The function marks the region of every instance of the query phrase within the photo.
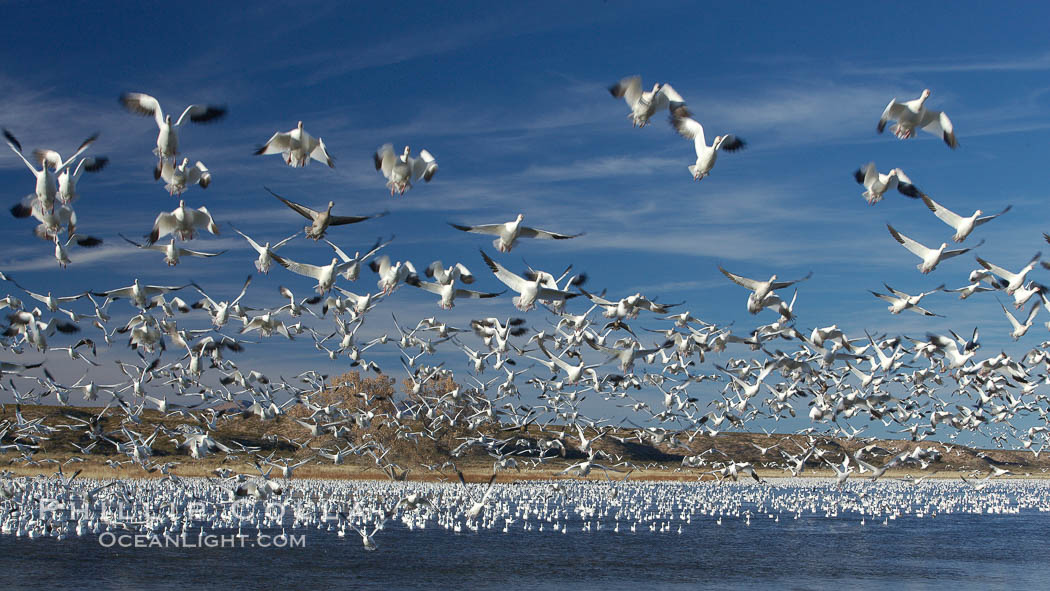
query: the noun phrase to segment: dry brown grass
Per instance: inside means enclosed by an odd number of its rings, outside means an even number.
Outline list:
[[[375,413],[369,425],[346,422],[347,433],[338,439],[329,433],[309,440],[309,431],[294,420],[307,418],[313,413],[301,404],[289,409],[285,415],[269,421],[235,412],[224,416],[211,436],[226,445],[259,448],[256,455],[299,460],[315,454],[315,449],[333,449],[375,443],[377,448],[390,449],[382,460],[410,470],[408,480],[442,480],[453,472],[436,473],[422,468],[421,464],[441,464],[451,458],[470,480],[485,480],[492,472],[494,459],[476,448],[455,459],[449,455],[466,437],[479,434],[464,427],[462,416],[455,427],[439,429],[431,437],[420,436],[414,441],[405,438],[404,433],[425,433],[423,421],[402,420],[400,427],[387,419],[396,412],[394,401],[412,397],[409,380],[399,386],[390,376],[365,376],[353,371],[333,379],[330,386],[310,398],[316,406],[334,405],[354,413]],[[718,448],[704,456],[708,464],[729,458],[754,464],[764,478],[785,475],[783,469],[768,464],[783,461],[779,449],[795,454],[810,445],[807,436],[724,432],[714,437],[699,436],[676,445],[618,440],[634,436],[633,430],[612,429],[594,444],[595,448],[635,466],[631,479],[658,480],[696,480],[706,469],[674,470],[681,467],[682,457]],[[66,474],[81,468],[83,476],[102,478],[164,476],[158,471],[148,475],[140,466],[129,464],[115,469],[106,465],[106,460],[127,461],[126,456],[115,455],[113,445],[100,441],[92,455],[79,454],[73,443],[83,446],[93,442],[83,430],[59,428],[39,442],[41,450],[32,456],[41,466],[22,465],[19,453],[0,454],[0,464],[18,475],[49,474],[71,458],[80,457],[85,461],[66,464]],[[979,450],[954,445],[951,453],[940,443],[883,440],[876,443],[894,453],[931,446],[942,452],[942,458],[926,471],[907,467],[887,472],[887,476],[931,474],[940,477],[988,471],[988,463],[977,454],[982,454],[1020,476],[1044,477],[1050,466],[1047,456],[1036,458],[1031,452],[1012,450]],[[500,473],[499,481],[552,478],[568,465],[586,456],[573,448],[575,430],[532,425],[522,430],[502,431],[490,423],[479,430],[494,438],[532,441],[564,437],[568,452],[535,468]],[[224,467],[237,472],[254,473],[255,455],[244,451],[227,457],[192,458],[162,433],[153,444],[154,463],[180,462],[173,471],[180,476],[207,476]],[[380,479],[388,478],[372,455],[351,455],[343,466],[321,459],[295,469],[297,478]],[[47,406],[21,406],[21,412],[26,421],[41,417],[51,427],[76,424],[67,415],[87,420],[100,409]],[[173,432],[181,427],[201,427],[197,419],[145,410],[138,424],[127,424],[128,428],[147,436],[159,427]],[[841,461],[843,452],[852,454],[865,443],[837,438],[820,438],[829,460]],[[431,400],[459,387],[450,378],[429,383],[420,394]],[[111,409],[102,420],[102,428],[120,441],[123,413]],[[811,460],[804,475],[834,476],[825,464]],[[15,407],[9,405],[0,415],[0,420],[14,421]],[[753,445],[767,446],[780,445],[764,457]],[[597,468],[589,478],[605,479],[605,474]],[[303,449],[288,440],[310,443]]]

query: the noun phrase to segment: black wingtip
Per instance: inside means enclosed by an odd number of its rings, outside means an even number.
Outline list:
[[[863,184],[865,176],[864,172],[860,169],[858,169],[852,173],[857,183]]]
[[[32,208],[21,203],[19,203],[13,206],[12,206],[10,210],[13,216],[20,219],[29,217],[32,213]]]
[[[22,152],[22,147],[19,141],[13,135],[9,130],[5,128],[3,132],[4,137],[18,150],[16,151]]]

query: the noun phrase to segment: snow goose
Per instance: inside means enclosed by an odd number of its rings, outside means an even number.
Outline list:
[[[205,123],[215,121],[221,118],[226,114],[225,106],[205,105],[188,105],[174,124],[170,115],[165,115],[157,99],[149,95],[141,93],[125,93],[120,96],[120,103],[130,112],[146,116],[153,116],[158,127],[157,147],[153,152],[161,159],[174,159],[178,152],[177,129],[187,120],[197,123]]]
[[[931,312],[917,305],[923,298],[937,292],[945,289],[943,284],[933,290],[913,296],[894,289],[884,282],[884,286],[890,291],[892,295],[882,294],[874,291],[870,291],[874,296],[890,303],[891,304],[888,308],[891,314],[898,314],[904,310],[909,310],[927,316],[943,316]]]
[[[988,222],[1010,211],[1012,206],[1008,205],[1005,209],[995,215],[982,216],[982,210],[978,209],[970,217],[963,217],[944,207],[923,194],[921,198],[928,208],[942,221],[956,230],[953,241],[958,243],[964,241],[975,228]]]
[[[61,203],[68,204],[75,200],[79,196],[76,191],[76,185],[83,172],[97,172],[103,169],[108,163],[108,158],[99,156],[101,157],[94,157],[82,158],[72,172],[67,168],[58,174],[58,193],[57,198]]]
[[[133,305],[141,309],[145,309],[153,305],[152,301],[156,296],[165,294],[172,291],[177,291],[188,287],[193,284],[188,284],[180,286],[168,286],[142,285],[137,278],[131,286],[115,289],[103,292],[91,292],[91,295],[107,298],[108,302],[122,298],[128,298]]]
[[[226,252],[225,250],[215,253],[210,253],[191,250],[178,247],[175,244],[175,238],[172,238],[168,244],[164,245],[155,244],[149,245],[140,244],[120,234],[119,235],[127,242],[142,250],[151,250],[163,253],[165,263],[170,266],[177,266],[181,256],[193,256],[207,258],[218,256]]]
[[[946,114],[940,111],[929,110],[924,106],[931,93],[930,89],[924,89],[918,98],[903,102],[898,102],[896,98],[892,99],[883,112],[877,127],[879,133],[883,132],[888,121],[893,120],[897,123],[890,128],[900,140],[914,137],[914,129],[918,127],[936,136],[941,137],[950,148],[955,149],[958,145],[951,121]]]
[[[394,291],[400,283],[405,282],[409,277],[417,275],[414,265],[410,261],[398,262],[394,264],[390,264],[390,259],[386,254],[370,262],[369,267],[380,276],[377,286],[382,290],[383,295],[388,295]]]
[[[333,250],[338,257],[345,263],[352,263],[343,273],[343,277],[349,281],[356,281],[359,276],[361,264],[374,255],[381,249],[393,241],[393,237],[384,243],[379,237],[376,242],[363,256],[358,250],[352,258],[336,245],[326,239],[325,241]]]
[[[707,146],[703,126],[692,117],[691,113],[682,105],[672,111],[672,124],[681,136],[693,140],[697,158],[695,164],[688,167],[695,181],[700,181],[709,174],[716,162],[718,149],[733,152],[741,149],[746,146],[746,141],[731,134],[716,136],[711,146]]]
[[[559,301],[575,297],[581,294],[547,288],[542,286],[542,279],[538,277],[530,281],[512,272],[493,260],[482,250],[481,254],[484,260],[497,279],[519,294],[513,298],[513,302],[520,311],[528,311],[534,307],[537,299]]]
[[[650,92],[642,92],[641,76],[630,76],[622,79],[616,84],[609,87],[610,94],[616,98],[623,98],[631,111],[627,116],[631,119],[634,126],[640,128],[646,126],[653,115],[658,111],[664,109],[673,110],[684,103],[682,97],[668,84],[661,85],[657,82]]]
[[[1001,302],[1000,303],[1004,313],[1013,327],[1010,336],[1016,341],[1025,335],[1029,329],[1033,324],[1034,319],[1038,312],[1042,304],[1042,300],[1036,300],[1029,312],[1024,323],[1019,323],[1017,319],[1013,316]]]
[[[154,173],[155,180],[162,179],[166,182],[166,187],[170,195],[181,194],[190,186],[198,185],[203,189],[207,189],[211,181],[211,174],[204,164],[198,160],[191,168],[188,158],[184,158],[180,166],[175,166],[172,160],[159,161]]]
[[[921,273],[927,274],[933,271],[941,261],[961,255],[972,249],[946,250],[948,243],[942,243],[938,249],[931,249],[906,236],[902,235],[890,225],[887,223],[887,228],[894,239],[912,253],[923,260],[917,266]],[[975,246],[980,246],[983,242]]]
[[[162,212],[157,217],[152,231],[146,241],[146,245],[153,245],[160,237],[170,234],[174,234],[176,238],[183,240],[189,240],[194,238],[198,228],[203,228],[214,235],[219,235],[219,229],[206,207],[201,207],[195,210],[186,207],[184,201],[180,200],[179,207],[171,212]]]
[[[574,238],[583,235],[579,234],[567,235],[529,227],[521,225],[525,215],[519,213],[515,220],[500,224],[491,224],[470,226],[448,223],[452,227],[465,232],[498,236],[493,242],[493,246],[500,252],[510,252],[518,238],[530,238],[554,240],[562,240]]]
[[[304,130],[302,121],[298,121],[297,127],[287,132],[277,132],[262,146],[256,150],[255,155],[283,154],[286,163],[292,167],[305,167],[311,159],[327,164],[330,168],[334,168],[334,161],[327,152],[322,138],[315,138]]]
[[[267,274],[272,265],[272,256],[276,250],[298,236],[299,231],[272,246],[267,241],[264,245],[260,245],[250,237],[240,231],[231,225],[235,232],[245,238],[251,246],[259,255],[254,264],[259,272]]]
[[[232,312],[236,316],[241,317],[239,303],[246,293],[253,277],[249,274],[237,298],[231,301],[216,302],[209,296],[198,286],[194,284],[194,288],[205,298],[195,303],[191,306],[196,309],[203,308],[208,311],[212,318],[213,325],[217,328],[224,326],[228,321]]]
[[[338,264],[338,259],[333,257],[328,265],[320,266],[302,263],[287,259],[279,255],[271,253],[271,257],[279,264],[289,270],[297,274],[316,279],[319,282],[315,288],[319,294],[324,294],[330,291],[338,274],[344,271],[348,263]]]
[[[51,150],[35,150],[33,156],[41,163],[41,169],[37,170],[33,164],[23,155],[21,144],[10,131],[4,129],[3,134],[11,150],[18,155],[36,179],[34,194],[35,198],[40,201],[44,209],[51,210],[59,191],[58,179],[57,175],[61,174],[97,139],[98,134],[93,135],[85,140],[68,160],[62,161],[58,153]],[[11,209],[17,218],[26,216],[15,213],[15,209],[21,207],[25,212],[31,205],[24,204]]]
[[[775,274],[770,277],[768,281],[759,281],[734,274],[719,266],[719,270],[734,283],[752,291],[754,296],[757,301],[762,301],[774,291],[785,288],[800,282],[808,280],[812,276],[812,272],[808,273],[805,277],[797,280],[783,281],[778,281]]]
[[[69,258],[67,249],[73,242],[79,246],[87,248],[91,248],[102,244],[103,240],[99,238],[91,236],[82,236],[78,234],[71,234],[64,242],[57,234],[54,236],[55,252],[55,257],[59,265],[64,269],[71,261]]]
[[[305,228],[306,237],[316,240],[323,238],[328,227],[358,223],[366,220],[384,216],[390,213],[386,211],[376,214],[365,216],[332,216],[331,211],[335,204],[333,200],[329,202],[326,211],[317,211],[279,196],[270,189],[265,189],[290,208],[313,223]]]
[[[903,195],[913,198],[919,198],[923,193],[914,186],[905,173],[899,168],[895,168],[886,174],[879,173],[875,167],[875,162],[870,162],[862,168],[855,171],[854,176],[857,182],[867,188],[863,195],[870,206],[882,200],[884,193],[896,189]]]
[[[474,281],[474,277],[466,266],[461,263],[457,263],[446,270],[441,261],[434,261],[425,269],[424,273],[428,278],[432,278],[440,284],[448,284],[454,281],[458,281],[464,284],[472,284]]]
[[[391,197],[398,191],[402,196],[408,188],[412,188],[412,182],[423,178],[425,182],[430,182],[438,168],[436,161],[432,155],[425,149],[420,151],[420,159],[410,157],[410,147],[406,146],[401,156],[396,155],[391,144],[385,144],[374,153],[374,162],[376,170],[381,172],[387,180],[387,186],[390,190]]]
[[[1010,296],[1025,283],[1028,273],[1033,270],[1041,257],[1041,253],[1037,252],[1027,265],[1017,273],[1013,273],[999,266],[992,264],[978,256],[976,258],[977,262],[983,267],[1006,282],[1005,291]]]
[[[442,309],[449,310],[453,308],[455,298],[483,299],[496,297],[505,292],[492,293],[470,290],[459,288],[456,284],[456,278],[448,278],[447,282],[436,281],[434,282],[423,282],[416,276],[412,275],[406,279],[406,283],[437,295],[440,297],[439,305]]]
[[[22,208],[21,204],[12,209],[12,213],[17,217],[26,217],[31,216],[41,223],[34,230],[34,234],[41,239],[51,241],[65,227],[70,234],[75,233],[77,221],[77,216],[71,205],[66,204],[49,209],[44,207],[43,203],[35,199],[27,211]]]

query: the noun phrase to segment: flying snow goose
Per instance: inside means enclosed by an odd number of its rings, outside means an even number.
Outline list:
[[[70,203],[79,197],[76,190],[76,185],[81,175],[85,172],[97,172],[103,169],[108,163],[108,158],[100,156],[98,157],[92,157],[82,158],[72,172],[67,168],[58,174],[58,193],[57,197],[60,202],[66,204]]]
[[[338,259],[333,257],[328,265],[320,266],[296,262],[271,252],[272,259],[282,266],[297,274],[317,279],[318,283],[315,289],[320,294],[324,294],[330,291],[338,274],[343,272],[349,265],[349,263],[338,264]]]
[[[755,299],[759,301],[763,300],[772,292],[776,290],[785,288],[800,282],[807,280],[812,277],[812,272],[808,273],[805,277],[797,280],[783,281],[778,281],[775,274],[770,277],[768,281],[760,281],[740,276],[732,273],[719,266],[719,270],[728,278],[733,282],[754,292]]]
[[[741,149],[746,146],[746,141],[731,134],[716,136],[711,146],[706,144],[703,126],[694,119],[686,107],[682,106],[672,110],[672,124],[681,136],[693,140],[697,158],[695,164],[688,167],[695,181],[700,181],[709,174],[716,162],[718,149],[733,152]]]
[[[286,163],[292,167],[305,167],[311,159],[327,164],[330,168],[334,168],[334,161],[327,152],[322,138],[315,138],[304,130],[302,121],[298,121],[297,127],[287,132],[277,132],[262,146],[256,150],[255,155],[283,154]]]
[[[142,250],[151,250],[163,253],[165,262],[170,266],[177,266],[181,256],[193,256],[207,258],[218,256],[226,252],[226,249],[217,253],[210,253],[181,248],[175,245],[175,238],[172,238],[168,244],[164,245],[156,244],[146,245],[140,244],[118,233],[127,242]]]
[[[62,205],[48,210],[39,200],[34,200],[28,211],[22,209],[20,205],[12,208],[12,213],[17,217],[24,217],[31,216],[41,223],[34,230],[34,234],[41,239],[50,241],[66,227],[69,234],[75,233],[77,221],[77,216],[71,205]]]
[[[492,235],[499,237],[492,242],[494,247],[500,252],[510,252],[518,238],[529,238],[559,240],[571,239],[582,235],[582,233],[569,235],[542,230],[521,225],[525,215],[519,213],[515,220],[501,224],[491,224],[471,226],[461,225],[449,222],[449,226],[465,232]]]
[[[890,303],[891,304],[888,308],[891,314],[898,314],[904,310],[909,310],[927,316],[935,316],[944,317],[929,311],[917,305],[924,297],[945,289],[943,284],[928,292],[923,292],[913,296],[894,289],[884,282],[884,286],[890,291],[892,295],[882,294],[874,291],[870,291],[874,296]]]
[[[492,293],[488,292],[482,292],[459,288],[456,284],[456,278],[449,278],[447,282],[436,281],[434,282],[423,282],[416,275],[411,275],[406,279],[406,283],[437,295],[440,297],[439,305],[442,309],[449,310],[454,307],[454,299],[459,298],[482,299],[497,297],[505,292]]]
[[[210,172],[202,162],[198,161],[191,167],[189,163],[189,158],[184,158],[181,164],[177,166],[170,160],[159,161],[154,173],[154,180],[163,179],[166,183],[165,187],[171,195],[182,194],[189,186],[198,185],[203,189],[207,189],[212,179]]]
[[[102,244],[103,240],[99,238],[85,235],[71,234],[64,242],[57,234],[54,236],[55,250],[55,257],[59,265],[64,269],[71,261],[69,258],[67,249],[71,244],[75,243],[79,246],[87,248],[91,248]]]
[[[170,115],[165,115],[157,99],[149,95],[138,93],[125,93],[120,96],[120,103],[130,112],[146,116],[152,115],[155,119],[158,129],[157,146],[154,152],[160,159],[174,159],[178,152],[178,144],[177,129],[187,120],[197,123],[206,123],[221,119],[226,113],[225,106],[205,105],[188,105],[174,124]]]
[[[162,212],[157,217],[152,231],[146,241],[146,245],[153,245],[160,237],[170,234],[174,234],[176,238],[183,240],[189,240],[194,238],[198,228],[203,228],[214,235],[219,235],[219,229],[206,207],[201,207],[195,210],[186,207],[184,201],[180,200],[179,207],[171,212]]]
[[[919,198],[923,193],[914,186],[905,173],[899,168],[895,168],[886,174],[882,174],[877,171],[874,162],[870,162],[862,168],[855,171],[854,176],[857,182],[867,188],[863,195],[870,206],[882,200],[884,193],[896,189],[903,195],[913,198]]]
[[[333,200],[329,202],[326,211],[317,211],[286,199],[266,188],[272,195],[305,218],[312,221],[311,225],[305,228],[306,237],[316,240],[323,238],[327,229],[331,226],[337,226],[358,223],[366,220],[384,216],[390,213],[385,211],[380,213],[366,216],[335,216],[330,213],[335,204]]]
[[[887,223],[887,228],[894,239],[912,253],[923,260],[916,266],[922,274],[927,274],[933,271],[941,261],[961,255],[972,249],[946,250],[948,243],[942,243],[938,249],[931,249],[906,236],[902,235],[890,225]],[[980,246],[984,241],[975,246]]]
[[[978,209],[970,217],[963,217],[944,207],[923,194],[921,198],[928,208],[942,221],[956,230],[953,241],[959,243],[964,241],[975,228],[988,222],[1010,211],[1012,206],[1008,205],[1005,209],[996,214],[982,217],[982,210]]]
[[[664,109],[673,110],[684,103],[683,98],[668,84],[661,85],[658,83],[654,85],[651,91],[643,92],[641,88],[641,76],[632,76],[624,78],[617,83],[609,87],[610,94],[616,98],[623,98],[631,110],[627,117],[631,119],[634,126],[639,128],[647,125],[651,117],[658,111]]]
[[[34,195],[46,210],[52,209],[55,200],[59,192],[58,175],[66,171],[71,164],[97,139],[98,134],[93,135],[85,140],[68,160],[62,161],[60,156],[52,150],[34,150],[34,158],[41,163],[41,169],[37,170],[33,164],[23,155],[21,144],[10,131],[4,129],[3,134],[11,150],[18,155],[34,176],[36,180]],[[23,209],[28,209],[31,205],[23,204]],[[16,217],[24,217],[15,213]]]
[[[374,153],[374,162],[376,170],[381,171],[387,181],[387,185],[392,197],[396,191],[402,195],[412,186],[412,182],[422,178],[429,183],[438,169],[438,165],[432,155],[425,149],[420,151],[420,158],[411,158],[410,153],[410,147],[406,146],[401,156],[394,154],[392,144],[385,144]]]
[[[955,149],[958,145],[951,121],[946,114],[940,111],[930,110],[924,106],[931,93],[930,89],[924,89],[919,97],[910,101],[898,102],[896,98],[892,99],[883,112],[877,127],[879,133],[883,132],[888,121],[893,120],[897,123],[890,128],[900,140],[914,137],[914,129],[918,127],[936,136],[941,137],[950,148]]]
[[[400,283],[405,282],[409,277],[417,275],[415,267],[410,261],[398,262],[391,264],[388,255],[383,255],[369,263],[369,267],[379,275],[378,287],[382,290],[383,295],[388,295],[394,291]]]
[[[153,305],[152,301],[156,296],[165,294],[172,291],[177,291],[188,287],[193,284],[188,284],[180,286],[166,286],[142,285],[137,278],[131,286],[115,289],[103,292],[91,292],[91,295],[108,298],[106,299],[110,301],[122,298],[128,298],[133,305],[141,309],[145,309]]]
[[[434,261],[425,269],[424,273],[428,278],[432,278],[440,284],[448,284],[454,281],[458,281],[468,285],[474,283],[474,277],[466,266],[461,263],[457,263],[446,270],[441,261]]]
[[[1042,300],[1036,300],[1029,312],[1024,323],[1019,323],[1017,319],[1013,316],[1001,302],[1000,303],[1004,313],[1013,327],[1010,335],[1015,341],[1024,336],[1032,325],[1035,317],[1039,311],[1042,304]]]
[[[528,311],[534,307],[537,299],[560,301],[578,296],[581,294],[547,288],[542,286],[542,278],[538,277],[530,281],[512,272],[493,260],[482,250],[481,254],[485,262],[500,281],[519,294],[512,299],[515,306],[522,311]]]
[[[983,267],[1006,282],[1005,291],[1007,294],[1011,295],[1025,283],[1028,273],[1033,270],[1041,257],[1041,253],[1037,252],[1025,267],[1016,273],[1013,273],[999,266],[992,264],[978,256],[976,258],[977,262]]]
[[[356,281],[359,276],[361,263],[366,261],[380,250],[393,241],[393,237],[384,243],[381,238],[377,238],[376,242],[363,256],[359,251],[355,252],[354,257],[350,257],[340,248],[333,243],[325,239],[325,241],[333,250],[338,257],[345,263],[352,263],[343,273],[343,277],[349,281]]]
[[[267,274],[272,265],[272,256],[276,250],[298,236],[299,231],[272,246],[267,241],[264,245],[260,245],[250,237],[240,231],[231,225],[235,232],[245,238],[251,246],[259,255],[255,262],[256,268],[262,273]]]

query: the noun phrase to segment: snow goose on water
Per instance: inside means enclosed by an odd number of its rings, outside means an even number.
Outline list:
[[[900,140],[914,137],[914,129],[918,127],[941,138],[950,148],[955,149],[958,145],[951,122],[947,115],[940,111],[930,110],[924,106],[931,93],[930,89],[924,89],[919,97],[910,101],[898,102],[896,98],[892,99],[883,112],[877,127],[879,133],[883,132],[888,121],[893,120],[897,123],[890,128]]]
[[[170,234],[175,234],[176,238],[183,240],[189,240],[194,238],[198,228],[203,228],[214,235],[219,235],[219,229],[213,220],[206,207],[201,207],[195,210],[185,207],[184,201],[180,200],[179,207],[171,212],[162,212],[157,217],[152,231],[146,240],[147,245],[153,245],[160,237]]]
[[[131,112],[145,116],[154,116],[158,129],[157,146],[154,152],[160,159],[174,159],[178,152],[178,141],[176,129],[187,120],[197,123],[205,123],[217,120],[226,114],[225,106],[205,105],[188,105],[174,124],[170,115],[165,115],[157,99],[149,95],[141,93],[125,93],[120,96],[120,101],[125,108]]]
[[[718,150],[733,152],[741,149],[746,146],[746,141],[731,134],[716,136],[710,147],[706,143],[703,126],[694,119],[686,107],[682,106],[672,110],[672,124],[681,136],[693,140],[697,159],[688,169],[693,176],[694,180],[699,181],[708,175],[715,164]]]
[[[494,247],[500,252],[510,252],[518,238],[528,238],[562,240],[574,238],[582,235],[582,233],[569,235],[542,230],[521,225],[524,217],[523,213],[518,215],[515,220],[501,224],[491,224],[472,226],[461,225],[453,223],[449,223],[452,227],[465,232],[492,235],[499,237],[492,242]]]
[[[921,198],[928,208],[942,221],[956,230],[953,241],[958,242],[963,242],[975,228],[988,222],[1008,212],[1013,207],[1008,205],[1005,209],[995,215],[982,216],[982,210],[978,209],[970,217],[963,217],[944,207],[923,194]]]
[[[420,159],[410,157],[410,147],[406,146],[402,155],[398,156],[394,153],[392,144],[385,144],[374,153],[374,162],[376,170],[380,171],[388,181],[387,186],[390,190],[391,195],[398,191],[402,196],[412,186],[412,182],[423,178],[425,182],[430,182],[438,168],[436,161],[432,155],[425,149],[420,151]]]
[[[913,198],[919,198],[922,194],[900,168],[895,168],[886,174],[882,174],[877,171],[874,162],[870,162],[864,167],[855,171],[854,176],[857,182],[867,188],[863,195],[870,206],[882,200],[884,193],[896,189],[903,195]]]
[[[673,110],[684,103],[682,97],[668,84],[655,84],[650,92],[643,92],[641,88],[641,76],[633,76],[624,78],[608,89],[613,97],[624,99],[631,111],[628,115],[635,127],[643,127],[647,125],[651,117],[658,111],[664,109]]]
[[[385,216],[388,212],[365,216],[335,216],[330,213],[335,204],[333,200],[329,202],[326,211],[316,211],[300,204],[286,199],[266,188],[268,192],[289,207],[307,219],[311,220],[312,224],[304,229],[307,237],[316,240],[323,238],[328,227],[358,223],[370,219]]]
[[[334,168],[334,161],[327,152],[322,138],[315,138],[303,130],[303,121],[299,121],[297,127],[287,132],[277,132],[262,146],[256,150],[255,155],[283,154],[286,163],[292,167],[305,167],[311,159],[327,164],[330,168]]]
[[[926,274],[932,272],[941,261],[961,255],[972,249],[946,250],[948,244],[943,242],[938,249],[931,249],[906,236],[902,235],[890,225],[887,223],[887,228],[894,239],[912,253],[923,260],[917,266],[921,273]],[[983,242],[975,246],[980,246]]]

